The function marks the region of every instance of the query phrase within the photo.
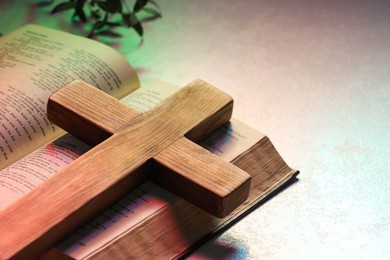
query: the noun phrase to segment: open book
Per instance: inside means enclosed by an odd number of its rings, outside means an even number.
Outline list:
[[[140,87],[136,73],[121,55],[103,44],[84,38],[34,25],[28,25],[0,39],[0,211],[4,210],[59,170],[69,164],[91,147],[53,125],[46,119],[46,105],[49,95],[62,86],[76,79],[81,79],[122,100],[126,104],[139,111],[146,111],[175,92],[179,88],[171,84],[159,82]],[[202,239],[213,234],[227,225],[295,176],[297,172],[287,166],[266,136],[236,120],[232,120],[229,125],[224,126],[201,143],[202,146],[250,173],[253,179],[250,196],[246,202],[224,220],[215,218],[182,199],[150,182],[145,183],[119,201],[48,253],[47,257],[69,256],[75,258],[140,257],[152,257],[175,258],[184,254]]]

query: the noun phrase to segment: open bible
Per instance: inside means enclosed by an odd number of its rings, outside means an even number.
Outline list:
[[[30,25],[0,39],[0,75],[2,112],[0,116],[1,139],[0,148],[1,155],[0,178],[0,210],[4,210],[59,170],[90,149],[88,145],[55,127],[47,120],[45,108],[48,96],[62,86],[76,79],[82,79],[118,98],[122,98],[122,102],[141,112],[146,111],[177,91],[178,87],[170,84],[159,82],[140,87],[137,75],[124,58],[108,47],[87,39],[33,25]],[[42,257],[102,258],[113,257],[149,257],[176,258],[188,252],[195,244],[226,226],[274,191],[293,178],[298,173],[286,164],[266,136],[236,120],[229,123],[201,142],[202,146],[249,173],[252,177],[252,186],[248,200],[226,218],[218,219],[199,209],[183,199],[150,182],[143,184],[91,221]]]

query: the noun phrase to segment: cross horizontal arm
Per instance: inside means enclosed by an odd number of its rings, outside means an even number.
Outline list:
[[[107,139],[114,133],[141,114],[141,113],[120,102],[115,98],[80,80],[76,80],[62,88],[50,97],[47,107],[48,115],[48,119],[53,123],[87,143],[93,146]]]

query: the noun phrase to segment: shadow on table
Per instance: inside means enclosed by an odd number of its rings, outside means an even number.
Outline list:
[[[282,192],[287,188],[290,187],[299,181],[298,177],[294,177],[283,185],[258,202],[249,209],[243,213],[238,217],[222,228],[216,232],[206,236],[191,247],[191,249],[184,255],[179,259],[245,259],[247,254],[247,250],[245,245],[240,246],[230,243],[222,244],[218,242],[218,237],[234,225],[265,203],[271,199],[275,196]],[[198,252],[194,253],[196,250],[200,250]],[[295,174],[298,175],[299,171]],[[204,246],[201,250],[199,249]]]

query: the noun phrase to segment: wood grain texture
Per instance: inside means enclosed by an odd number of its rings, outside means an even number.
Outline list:
[[[56,113],[50,115],[51,119],[65,115],[66,120],[54,120],[61,123],[64,128],[77,129],[75,123],[67,120],[74,119],[81,129],[86,123],[88,131],[81,135],[90,135],[90,142],[100,143],[102,135],[93,135],[94,126],[109,134],[114,131],[111,137],[98,145],[63,170],[56,174],[3,212],[0,216],[0,233],[8,235],[0,237],[0,257],[5,258],[21,258],[39,256],[68,234],[136,186],[147,178],[146,174],[149,170],[151,159],[187,134],[198,140],[230,119],[233,102],[229,96],[201,81],[196,81],[178,92],[151,111],[140,115],[129,113],[130,121],[121,126],[122,121],[111,126],[110,116],[116,116],[116,111],[126,112],[126,108],[120,105],[107,109],[108,104],[118,102],[105,96],[101,102],[100,94],[88,92],[88,99],[81,98],[82,94],[78,92],[79,83],[71,85],[54,95],[55,104],[65,103],[65,110],[61,111],[61,106],[54,105]],[[225,187],[213,186],[214,190],[204,193],[205,197],[185,195],[190,191],[209,188],[207,179],[187,180],[186,185],[200,186],[179,191],[198,206],[202,207],[205,201],[212,200],[216,202],[217,216],[222,216],[232,210],[231,202],[234,206],[246,200],[241,194],[248,194],[250,176],[243,173],[239,168],[225,165],[227,172],[232,171],[229,180],[236,177],[235,185],[227,187],[231,193],[240,192],[240,194],[227,197]],[[219,178],[221,168],[208,174]],[[77,114],[81,111],[84,119],[79,120]],[[99,109],[93,110],[98,98]],[[87,101],[86,109],[78,108]],[[182,181],[179,177],[170,181]],[[175,186],[182,185],[178,182]],[[206,210],[210,208],[207,204]]]
[[[299,172],[289,167],[284,161],[268,138],[265,136],[247,150],[231,161],[235,165],[241,168],[250,174],[252,178],[251,189],[248,199],[230,214],[226,217],[222,219],[217,218],[202,210],[183,199],[179,197],[167,205],[126,232],[87,257],[87,259],[177,259],[190,251],[205,239],[212,237],[216,233],[236,220],[249,211],[259,203],[295,177]]]
[[[225,217],[241,204],[248,197],[250,186],[250,177],[247,173],[185,138],[181,138],[154,157],[157,169],[151,178],[156,183],[190,201],[195,201],[202,198],[202,204],[201,208],[218,217]],[[218,196],[213,196],[212,193],[218,193]],[[193,181],[199,185],[192,185]]]
[[[51,96],[47,106],[48,117],[51,122],[64,129],[68,132],[89,144],[94,146],[110,137],[111,135],[136,117],[142,114],[124,104],[113,97],[82,81],[77,80],[72,82]]]

